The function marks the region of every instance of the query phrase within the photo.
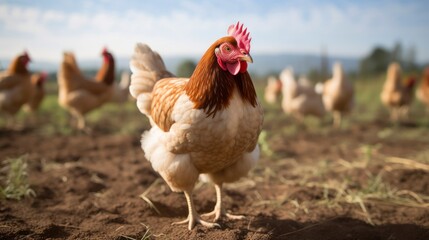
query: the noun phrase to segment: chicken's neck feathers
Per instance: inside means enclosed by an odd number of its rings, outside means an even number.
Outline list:
[[[256,93],[250,77],[247,71],[243,73],[239,73],[235,76],[222,69],[217,62],[217,59],[215,55],[215,49],[223,39],[220,39],[213,44],[206,52],[198,63],[194,72],[185,87],[185,91],[191,101],[193,102],[196,109],[204,109],[204,110],[208,116],[215,116],[216,112],[228,107],[235,88],[237,88],[243,101],[247,102],[253,106],[257,106]]]
[[[103,64],[100,69],[95,78],[98,82],[102,82],[106,84],[106,85],[110,85],[113,84],[115,75],[115,63],[113,58],[109,58],[111,59],[103,60]]]
[[[26,66],[20,61],[20,57],[16,57],[11,63],[8,69],[9,74],[29,74],[29,72]]]

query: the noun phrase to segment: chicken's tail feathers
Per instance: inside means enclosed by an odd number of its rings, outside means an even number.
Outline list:
[[[282,82],[282,83],[286,84],[285,83],[293,82],[295,81],[294,76],[294,72],[292,67],[288,67],[284,69],[283,69],[279,77]]]
[[[320,82],[316,83],[316,84],[314,88],[315,92],[320,95],[323,95],[324,88],[324,84],[323,82]]]
[[[128,89],[130,85],[131,78],[130,77],[130,73],[127,71],[123,71],[121,74],[121,79],[118,86],[121,89]]]
[[[138,43],[135,48],[134,53],[130,62],[130,68],[132,73],[131,78],[131,82],[129,88],[130,92],[133,97],[137,99],[137,104],[140,111],[145,114],[149,115],[151,102],[151,93],[157,81],[163,78],[171,77],[174,75],[168,72],[162,59],[158,53],[154,51],[147,45],[142,43]]]

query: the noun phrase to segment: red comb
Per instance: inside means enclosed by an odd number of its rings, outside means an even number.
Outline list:
[[[107,47],[104,47],[102,51],[102,54],[104,54],[108,53]]]
[[[413,87],[416,82],[416,80],[414,76],[411,76],[407,78],[405,84],[407,87]]]
[[[238,44],[239,47],[246,50],[248,53],[250,50],[250,43],[251,39],[249,36],[250,34],[244,26],[244,25],[239,22],[237,22],[237,24],[229,26],[228,30],[228,34],[229,36],[233,36],[236,40]]]
[[[23,53],[23,56],[27,58],[29,62],[30,60],[31,62],[31,59],[26,49]]]
[[[42,71],[44,72],[40,72],[42,73],[40,74],[43,81],[46,80],[46,79],[48,75],[49,74],[45,71]]]

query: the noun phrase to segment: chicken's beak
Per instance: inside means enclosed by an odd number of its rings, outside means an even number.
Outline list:
[[[251,63],[253,63],[253,59],[250,54],[244,54],[246,55],[242,55],[240,58],[241,61],[245,61]]]

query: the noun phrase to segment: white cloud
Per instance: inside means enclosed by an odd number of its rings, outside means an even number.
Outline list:
[[[219,5],[208,2],[201,4],[186,0],[180,8],[174,9],[168,14],[150,13],[143,10],[131,8],[121,12],[113,10],[104,10],[71,12],[33,7],[15,6],[0,4],[0,34],[7,37],[0,38],[0,46],[8,46],[1,50],[0,57],[10,57],[21,51],[25,47],[40,59],[59,61],[63,50],[73,50],[79,58],[93,58],[98,55],[101,48],[106,45],[118,56],[129,56],[136,42],[141,41],[147,42],[163,54],[171,55],[178,54],[201,54],[216,39],[225,34],[228,26],[239,19],[248,26],[253,38],[252,52],[319,52],[322,45],[327,46],[330,54],[361,56],[367,53],[373,45],[378,43],[390,46],[399,39],[408,44],[414,44],[420,52],[418,56],[429,61],[429,50],[425,41],[429,36],[423,25],[408,26],[405,21],[418,11],[415,6],[400,4],[385,6],[382,12],[378,6],[360,6],[349,4],[341,7],[330,4],[315,6],[291,6],[287,8],[272,8],[265,11],[239,11],[232,14]],[[253,9],[259,7],[253,3],[246,4],[244,9]]]

